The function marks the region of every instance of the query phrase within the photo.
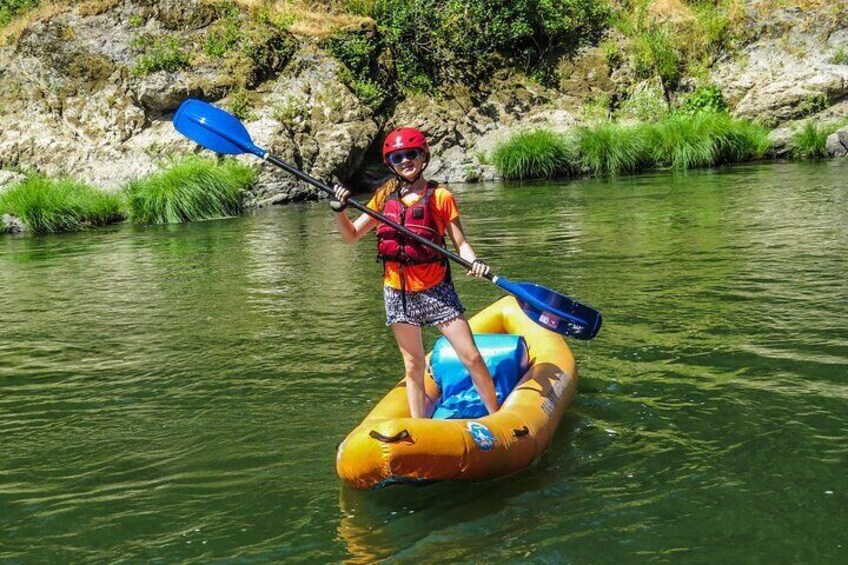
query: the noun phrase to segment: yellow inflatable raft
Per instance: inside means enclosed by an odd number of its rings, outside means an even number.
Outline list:
[[[511,474],[527,467],[546,450],[559,423],[576,390],[577,372],[573,354],[562,337],[539,326],[524,315],[516,300],[510,295],[492,304],[471,318],[470,323],[474,334],[515,334],[523,337],[529,350],[530,368],[522,376],[497,413],[474,419],[411,419],[403,381],[388,393],[339,446],[337,456],[337,472],[346,485],[360,489],[373,489],[396,483],[412,483],[443,480],[479,481]],[[428,398],[439,398],[438,386],[428,371],[425,386]]]

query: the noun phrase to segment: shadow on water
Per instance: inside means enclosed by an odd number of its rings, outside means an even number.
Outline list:
[[[489,547],[502,528],[496,526],[493,533],[491,523],[497,522],[511,504],[532,504],[532,499],[542,499],[556,491],[557,495],[565,494],[570,488],[557,473],[569,471],[550,462],[547,452],[527,469],[513,475],[481,483],[443,482],[420,485],[397,485],[373,491],[361,491],[345,487],[340,488],[337,539],[344,544],[348,563],[369,563],[392,556],[419,562],[438,551],[440,559],[470,557]],[[578,424],[576,416],[567,414],[561,423],[549,451],[567,450],[569,437]],[[462,543],[454,546],[450,540],[462,536]]]

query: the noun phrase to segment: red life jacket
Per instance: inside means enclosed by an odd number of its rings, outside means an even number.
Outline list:
[[[386,200],[382,213],[390,219],[406,228],[410,231],[442,247],[446,246],[444,238],[439,232],[430,202],[431,197],[437,186],[434,182],[428,182],[423,197],[409,207],[405,205],[397,192],[392,193]],[[381,224],[377,229],[378,257],[384,261],[398,262],[404,265],[423,264],[444,261],[444,256],[385,224]]]

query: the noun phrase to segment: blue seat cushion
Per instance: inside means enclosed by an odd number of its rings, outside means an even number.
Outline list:
[[[446,338],[442,337],[437,340],[430,358],[431,373],[441,391],[441,397],[432,416],[433,419],[468,419],[481,417],[488,414],[467,370]],[[500,334],[475,334],[474,338],[493,379],[498,400],[501,404],[514,388],[521,377],[529,368],[529,352],[524,338],[518,335]]]

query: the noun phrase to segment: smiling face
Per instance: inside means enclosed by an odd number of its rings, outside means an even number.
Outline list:
[[[402,150],[394,152],[388,155],[388,159],[391,166],[396,173],[407,181],[412,182],[418,178],[423,170],[425,162],[425,156],[424,152],[418,149],[410,149],[408,150]]]

